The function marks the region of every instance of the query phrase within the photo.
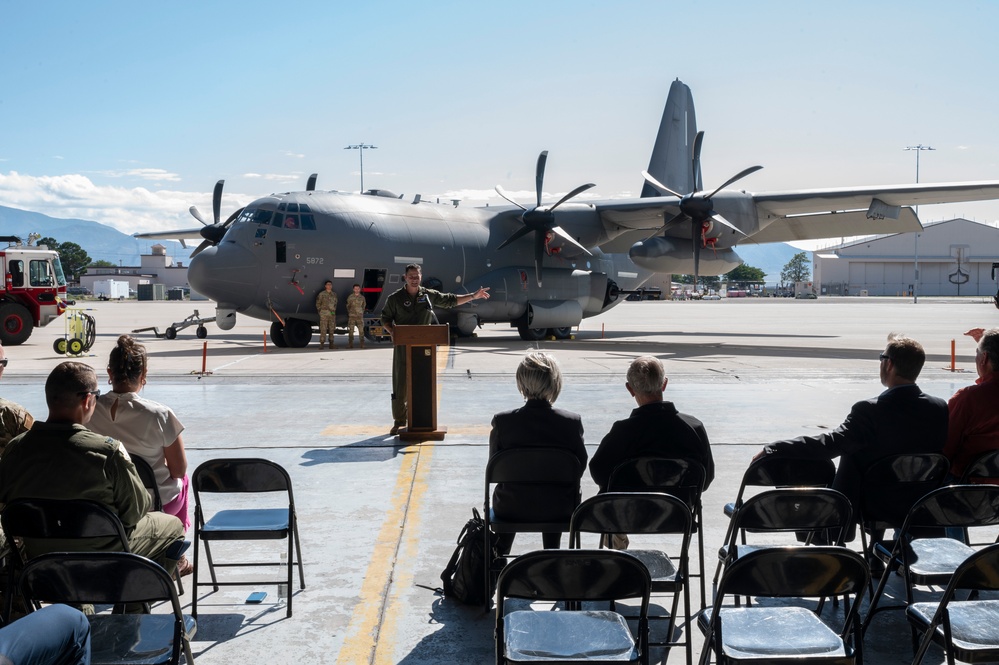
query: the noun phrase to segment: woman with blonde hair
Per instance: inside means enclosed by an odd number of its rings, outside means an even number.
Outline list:
[[[169,407],[143,397],[138,394],[146,384],[147,370],[147,356],[145,347],[128,335],[121,335],[111,353],[107,369],[112,390],[100,396],[88,426],[92,431],[121,440],[129,454],[142,458],[153,470],[164,513],[179,517],[186,532],[191,524],[189,515],[187,461],[182,434],[184,427]],[[177,566],[182,575],[191,571],[191,565],[184,556]]]

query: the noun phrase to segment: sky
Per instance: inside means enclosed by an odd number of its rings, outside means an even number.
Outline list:
[[[597,183],[582,199],[638,196],[670,84],[677,77],[692,88],[699,129],[706,131],[701,163],[706,188],[755,163],[765,168],[738,183],[749,192],[915,182],[917,145],[932,146],[918,155],[920,182],[999,180],[999,87],[997,83],[999,2],[679,2],[655,1],[356,2],[324,1],[98,2],[0,0],[0,205],[101,222],[128,233],[197,227],[187,208],[194,203],[209,217],[214,182],[226,179],[222,215],[272,192],[304,189],[309,173],[319,172],[319,189],[359,190],[361,151],[344,147],[364,143],[364,185],[427,198],[462,199],[462,205],[502,204],[492,188],[498,184],[524,202],[532,200],[537,153],[550,150],[544,191],[552,199],[584,182]],[[923,223],[959,216],[990,223],[999,220],[999,201],[920,208]]]

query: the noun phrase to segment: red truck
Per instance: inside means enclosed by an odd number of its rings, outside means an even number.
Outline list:
[[[66,310],[66,281],[58,253],[43,246],[32,245],[35,237],[32,233],[27,244],[23,244],[17,236],[0,236],[0,242],[6,241],[9,246],[0,249],[0,269],[4,277],[0,290],[0,342],[4,345],[19,345],[27,340],[35,326],[42,327],[57,319]]]

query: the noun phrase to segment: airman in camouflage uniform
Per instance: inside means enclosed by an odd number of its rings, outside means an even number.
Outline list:
[[[324,349],[327,333],[328,335],[331,349],[335,348],[334,340],[335,324],[335,318],[338,299],[336,294],[332,289],[332,282],[328,279],[324,285],[324,290],[317,295],[316,302],[316,308],[320,317],[319,333],[320,349]]]
[[[353,293],[347,297],[346,304],[348,319],[347,325],[348,331],[348,348],[353,348],[354,332],[356,327],[359,337],[360,343],[360,347],[364,349],[364,323],[363,318],[366,306],[366,301],[363,295],[361,295],[361,288],[359,284],[353,284]]]
[[[391,337],[395,325],[430,325],[432,313],[430,306],[448,309],[478,299],[489,299],[488,287],[480,287],[476,292],[458,295],[451,293],[447,294],[421,286],[422,277],[421,268],[418,264],[408,264],[404,274],[406,285],[388,297],[381,313],[381,323]],[[393,360],[393,391],[391,400],[394,423],[390,431],[390,435],[395,435],[406,425],[408,417],[406,375],[406,349],[402,346],[395,346]]]

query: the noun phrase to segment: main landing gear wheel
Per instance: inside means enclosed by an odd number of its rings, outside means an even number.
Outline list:
[[[202,325],[197,327],[196,334],[198,339],[206,339],[208,334],[206,327]]]
[[[67,339],[63,338],[59,338],[54,341],[53,346],[55,353],[61,355],[65,355],[67,351],[68,343]]]
[[[313,336],[311,323],[305,320],[300,319],[288,318],[283,331],[283,335],[288,347],[295,348],[302,348],[307,347]]]
[[[272,341],[276,347],[285,348],[288,346],[284,334],[284,328],[279,322],[273,322],[270,329],[270,333]]]
[[[570,339],[572,330],[571,325],[566,327],[552,328],[548,329],[548,333],[553,337],[558,340],[563,340]]]
[[[172,325],[166,329],[165,334],[166,339],[171,340],[175,339],[177,336],[177,330]]]
[[[11,346],[21,344],[27,340],[31,333],[35,322],[26,308],[20,304],[9,302],[0,306],[0,344]]]
[[[517,327],[520,338],[526,341],[538,341],[542,339],[546,336],[548,329],[542,328],[530,328],[522,324]]]

